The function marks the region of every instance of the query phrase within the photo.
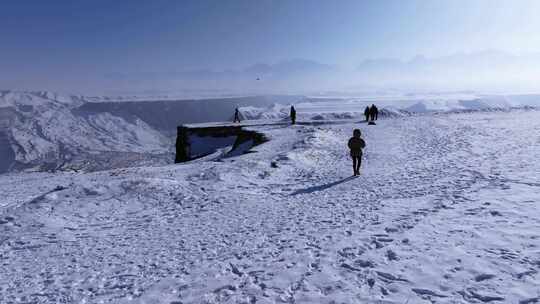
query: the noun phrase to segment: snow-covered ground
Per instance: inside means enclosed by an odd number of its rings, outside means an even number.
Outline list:
[[[362,120],[365,107],[374,103],[380,107],[381,116],[392,117],[423,113],[487,110],[508,110],[513,108],[529,106],[540,106],[540,94],[520,95],[484,95],[471,93],[367,95],[356,97],[317,97],[286,95],[252,96],[194,100],[176,100],[162,96],[128,96],[121,98],[101,98],[59,94],[50,92],[0,91],[0,174],[25,170],[38,171],[90,171],[147,165],[160,165],[170,163],[174,158],[174,144],[177,126],[182,124],[231,121],[235,108],[239,107],[243,119],[252,120],[281,121],[288,120],[289,108],[293,103],[298,111],[298,121]]]
[[[540,301],[540,163],[540,112],[533,110],[502,111],[395,117],[379,121],[377,126],[346,122],[342,124],[253,127],[269,136],[270,141],[253,149],[258,152],[223,159],[157,167],[143,167],[88,173],[29,173],[0,175],[0,303],[484,303],[535,303]],[[361,176],[353,179],[345,143],[358,126],[367,142]]]
[[[294,104],[299,120],[321,120],[362,119],[365,108],[373,104],[377,105],[383,116],[400,116],[414,114],[459,112],[482,111],[497,111],[515,108],[540,107],[540,96],[535,94],[525,95],[492,95],[470,94],[444,94],[418,95],[385,96],[343,97],[323,98],[309,97]],[[246,106],[240,109],[243,115],[249,119],[287,119],[290,105],[277,103],[267,107]]]

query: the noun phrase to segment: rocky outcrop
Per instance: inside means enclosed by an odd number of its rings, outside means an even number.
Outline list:
[[[191,126],[179,126],[177,129],[176,152],[175,163],[179,163],[188,161],[202,157],[213,153],[222,148],[229,148],[224,154],[224,156],[232,156],[247,153],[253,147],[267,141],[266,137],[261,133],[251,130],[247,130],[240,126],[221,125],[223,126],[203,126],[199,127]]]

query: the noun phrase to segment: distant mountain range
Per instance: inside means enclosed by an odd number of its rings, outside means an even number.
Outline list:
[[[196,91],[201,95],[209,97],[213,92],[214,96],[281,94],[303,94],[308,92],[310,88],[317,84],[317,90],[331,89],[331,86],[327,85],[330,76],[337,73],[339,69],[335,66],[319,63],[315,61],[302,59],[295,59],[278,62],[274,64],[259,63],[240,69],[217,70],[201,69],[179,71],[122,73],[110,73],[104,76],[107,80],[122,84],[118,87],[124,87],[128,84],[137,84],[141,87],[151,86],[162,92],[185,92],[195,97]]]
[[[392,59],[372,59],[363,61],[356,69],[356,79],[369,84],[379,84],[407,89],[415,88],[448,89],[470,89],[495,92],[506,91],[539,91],[538,82],[540,78],[540,53],[533,53],[517,55],[495,50],[489,50],[480,52],[463,53],[440,57],[430,58],[423,56],[417,56],[407,61]]]
[[[142,71],[138,70],[124,71],[111,71],[105,74],[99,73],[88,76],[87,83],[81,83],[76,81],[65,83],[52,76],[50,81],[42,83],[45,90],[72,92],[78,91],[88,95],[131,96],[127,99],[138,98],[145,95],[160,96],[164,99],[215,98],[262,95],[346,95],[351,96],[368,93],[389,92],[411,92],[420,93],[436,91],[471,91],[487,93],[533,93],[540,92],[540,53],[529,53],[517,55],[495,50],[486,50],[477,52],[452,54],[447,56],[429,57],[419,55],[406,60],[391,58],[375,58],[363,60],[358,65],[351,62],[349,66],[329,64],[301,58],[280,61],[275,63],[260,62],[249,66],[218,70],[212,69],[197,69],[183,70],[179,69]],[[8,88],[17,88],[17,82]]]
[[[287,60],[271,64],[267,63],[259,63],[243,68],[223,70],[214,70],[206,69],[179,71],[126,73],[109,73],[105,78],[113,83],[119,83],[118,88],[131,86],[144,87],[151,87],[158,92],[182,91],[192,95],[200,94],[209,97],[211,94],[225,96],[267,94],[314,94],[327,91],[343,92],[373,90],[396,90],[407,91],[424,90],[472,90],[488,92],[539,92],[538,84],[540,80],[540,53],[532,53],[517,55],[495,50],[463,53],[431,58],[419,55],[409,60],[402,60],[391,58],[379,58],[363,60],[358,66],[338,66],[305,59]]]

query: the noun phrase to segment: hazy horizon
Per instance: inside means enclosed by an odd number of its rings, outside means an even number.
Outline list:
[[[228,94],[305,94],[329,91],[352,92],[395,89],[406,91],[457,90],[536,92],[540,73],[540,39],[536,34],[540,21],[535,15],[540,6],[537,1],[385,1],[342,1],[338,3],[318,1],[155,1],[107,1],[77,2],[64,0],[48,3],[37,1],[11,2],[4,5],[6,16],[0,20],[0,30],[3,40],[0,50],[0,89],[50,90],[88,94],[103,94],[153,92],[224,92]]]

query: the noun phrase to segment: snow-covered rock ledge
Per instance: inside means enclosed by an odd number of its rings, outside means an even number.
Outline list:
[[[238,125],[225,124],[214,124],[182,125],[177,128],[176,152],[175,163],[179,163],[189,161],[209,155],[219,151],[221,152],[219,156],[223,157],[239,155],[246,153],[253,147],[268,140],[263,134],[253,130],[246,129],[250,124]]]

